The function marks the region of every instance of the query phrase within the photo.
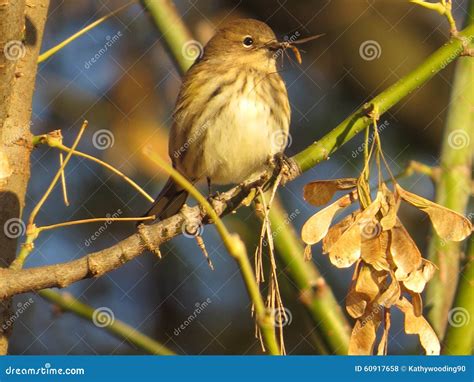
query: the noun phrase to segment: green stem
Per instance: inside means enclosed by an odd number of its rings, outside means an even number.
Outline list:
[[[261,331],[264,342],[269,353],[273,355],[279,355],[280,353],[275,333],[275,326],[273,323],[272,315],[266,308],[257,282],[247,254],[245,245],[237,234],[231,234],[227,229],[221,219],[207,200],[187,179],[171,166],[166,163],[161,157],[154,152],[145,150],[145,154],[168,174],[180,186],[187,191],[204,208],[208,215],[212,220],[226,248],[231,256],[237,261],[248,292],[256,313],[256,321]]]
[[[163,35],[163,40],[177,66],[183,75],[193,63],[194,59],[188,55],[183,55],[183,49],[185,49],[187,43],[193,41],[193,37],[183,22],[172,0],[141,0],[144,7],[150,14],[157,28]]]
[[[313,263],[304,260],[304,249],[299,238],[289,220],[283,208],[278,199],[274,200],[269,216],[272,225],[273,237],[279,258],[284,264],[284,268],[288,273],[298,289],[300,294],[300,300],[306,308],[317,326],[317,330],[330,350],[336,354],[347,355],[350,332],[350,327],[341,309],[330,288]]]
[[[461,55],[464,49],[461,39],[464,38],[467,43],[473,42],[474,36],[474,25],[471,25],[459,33],[459,38],[452,37],[449,42],[437,50],[430,56],[417,68],[402,78],[393,85],[368,102],[367,106],[363,106],[354,113],[348,117],[329,133],[292,158],[297,162],[302,172],[306,171],[327,158],[356,135],[372,123],[372,119],[368,116],[366,111],[368,105],[373,105],[377,107],[380,115],[388,110],[416,89],[420,87],[437,73],[443,69],[451,62]]]
[[[110,323],[103,328],[119,338],[124,339],[151,354],[160,355],[174,355],[175,353],[162,344],[139,332],[127,324],[114,318],[108,317]],[[81,302],[69,294],[57,292],[51,289],[45,289],[38,292],[40,296],[57,305],[64,310],[72,312],[94,323],[94,317],[97,310]]]
[[[450,326],[448,326],[444,342],[444,346],[443,353],[450,355],[468,355],[472,353],[474,342],[474,250],[474,238],[471,238],[466,263],[460,277],[458,289],[452,309],[449,314],[450,320]]]
[[[460,213],[465,213],[471,191],[472,156],[474,141],[474,92],[473,88],[474,80],[474,62],[472,57],[461,57],[457,63],[441,151],[440,160],[440,174],[439,181],[436,186],[436,203],[437,203]],[[439,270],[427,286],[426,295],[426,304],[430,307],[427,317],[440,338],[444,337],[448,320],[448,313],[452,306],[460,273],[460,261],[462,257],[462,243],[454,242],[446,242],[440,238],[433,232],[428,251],[428,259],[438,265]],[[474,28],[473,17],[474,1],[471,1],[470,28]]]

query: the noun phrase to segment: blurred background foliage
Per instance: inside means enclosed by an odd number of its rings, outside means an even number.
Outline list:
[[[287,151],[294,154],[322,136],[360,105],[418,65],[449,38],[449,28],[444,18],[401,0],[354,0],[248,1],[182,0],[175,3],[198,41],[205,43],[218,25],[233,18],[250,17],[266,21],[281,38],[298,31],[302,37],[325,32],[325,37],[305,45],[302,66],[285,59],[281,70],[288,87],[292,109],[291,144]],[[39,67],[33,110],[32,130],[35,135],[62,128],[66,144],[71,143],[83,119],[89,120],[90,126],[79,146],[80,150],[99,157],[125,172],[152,194],[158,194],[165,177],[142,155],[141,148],[149,143],[162,157],[167,157],[167,142],[173,106],[180,84],[180,76],[162,45],[162,38],[140,5],[136,3],[68,46]],[[261,349],[254,337],[249,301],[240,274],[211,226],[205,226],[203,236],[216,270],[211,271],[193,239],[182,236],[163,246],[161,260],[150,254],[146,254],[99,279],[86,280],[69,287],[68,291],[94,307],[109,307],[117,317],[163,343],[180,354],[259,354]],[[412,159],[431,165],[437,165],[442,130],[449,98],[453,67],[451,66],[382,117],[383,129],[381,136],[393,172],[398,173]],[[16,322],[9,351],[14,354],[136,354],[142,352],[70,313],[63,313],[35,295],[15,296],[15,303],[20,304],[32,297],[35,302]],[[122,217],[139,216],[147,209],[149,202],[117,177],[99,166],[81,158],[73,157],[66,172],[71,207],[64,207],[59,186],[39,215],[38,224],[45,225],[70,220],[118,214]],[[111,245],[136,231],[133,223],[113,223],[95,240],[89,240],[102,224],[68,227],[40,236],[27,267],[67,261]],[[282,189],[280,195],[297,231],[315,210],[302,200],[302,186],[310,180],[357,175],[361,171],[362,157],[358,151],[364,139],[360,135],[331,158]],[[52,0],[43,43],[43,51],[55,45],[98,18],[126,3],[118,0],[76,1]],[[315,326],[299,303],[295,287],[282,268],[280,281],[284,302],[291,313],[291,322],[285,329],[286,347],[289,354],[317,354]],[[45,190],[58,166],[58,152],[46,147],[40,147],[33,152],[26,216]],[[260,223],[249,207],[223,220],[245,240],[250,255],[255,250]],[[312,257],[340,301],[344,300],[352,271],[335,269],[316,247]],[[403,206],[402,219],[422,250],[426,249],[429,224],[424,215]],[[389,342],[389,353],[420,353],[415,338],[407,338],[398,319],[394,325]],[[417,193],[432,198],[434,189],[427,178],[415,175],[401,182]],[[93,145],[93,133],[101,129],[111,130],[114,144],[102,151]],[[380,56],[370,62],[359,55],[360,45],[370,39],[380,45]],[[175,330],[208,298],[211,302],[190,325],[177,334]],[[464,14],[465,1],[454,1],[455,14],[461,23]],[[115,36],[119,36],[94,64],[89,61]]]

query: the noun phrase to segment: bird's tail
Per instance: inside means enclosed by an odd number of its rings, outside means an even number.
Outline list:
[[[170,177],[164,187],[155,200],[153,204],[150,209],[146,212],[144,216],[150,216],[155,215],[156,218],[162,220],[167,218],[177,213],[185,203],[188,195],[188,192],[175,183],[171,177]]]

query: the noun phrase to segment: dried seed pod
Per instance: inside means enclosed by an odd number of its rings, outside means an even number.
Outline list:
[[[325,180],[321,180],[308,183],[304,187],[304,200],[313,205],[318,206],[326,205],[338,191],[349,190],[355,188],[357,184],[357,179],[353,178],[339,178],[341,179]]]
[[[306,244],[311,245],[318,243],[326,235],[336,213],[350,205],[354,200],[350,193],[337,200],[333,203],[320,211],[307,220],[303,226],[301,235],[302,239]]]
[[[416,315],[413,305],[404,296],[396,305],[405,315],[404,325],[405,327],[405,333],[410,334],[415,334],[419,336],[420,342],[427,355],[440,355],[440,344],[436,334],[424,317]]]
[[[398,185],[395,185],[396,189],[402,199],[428,214],[435,230],[442,239],[448,241],[462,241],[472,233],[472,225],[470,221],[460,214],[454,211],[433,202],[420,196],[407,191],[402,188]]]

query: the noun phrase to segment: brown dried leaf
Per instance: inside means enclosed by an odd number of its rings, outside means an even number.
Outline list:
[[[353,328],[349,344],[348,355],[372,355],[376,338],[377,329],[380,325],[382,318],[382,313],[383,309],[379,306],[375,306],[370,312],[357,320]]]
[[[423,259],[423,274],[424,278],[428,281],[432,278],[437,268],[435,264],[429,261],[430,260]]]
[[[307,184],[304,187],[304,199],[309,203],[316,206],[321,206],[327,204],[332,198],[337,191],[347,190],[355,187],[357,183],[357,179],[353,178],[342,178],[340,179],[315,181]]]
[[[351,289],[346,297],[346,309],[349,315],[354,318],[358,318],[362,316],[367,306],[367,302],[359,292],[358,294],[355,290]]]
[[[400,203],[400,198],[397,192],[392,193],[384,183],[382,185],[382,191],[381,189],[383,195],[381,207],[381,211],[383,216],[379,223],[384,231],[390,230],[396,223],[397,219],[397,215]]]
[[[429,324],[424,318],[423,316],[416,316],[413,305],[404,296],[396,305],[405,315],[405,332],[408,334],[415,334],[419,336],[421,346],[424,348],[427,355],[440,355],[440,343],[434,331]]]
[[[359,261],[357,265],[353,275],[351,285],[348,293],[346,297],[346,309],[350,316],[354,318],[358,318],[363,315],[367,305],[366,297],[362,294],[356,291],[356,285],[359,275],[361,267]]]
[[[397,218],[397,223],[390,231],[391,236],[390,239],[390,252],[393,262],[397,267],[395,274],[397,280],[404,280],[408,275],[416,270],[421,266],[422,258],[421,254],[415,243],[401,222]]]
[[[301,234],[302,239],[306,244],[311,245],[318,243],[327,233],[330,225],[336,213],[350,205],[353,200],[352,195],[348,194],[337,200],[308,219],[303,226]]]
[[[462,241],[472,233],[472,225],[470,221],[459,213],[435,203],[418,195],[414,194],[403,189],[397,184],[397,191],[400,195],[402,199],[418,208],[424,212],[429,216],[435,230],[442,239],[449,241]]]
[[[361,247],[361,258],[367,263],[372,265],[375,269],[380,271],[383,270],[387,271],[390,270],[390,266],[387,260],[387,255],[389,238],[389,234],[386,230],[378,236],[372,239],[362,240]]]
[[[414,315],[418,317],[422,315],[423,309],[423,304],[421,296],[421,294],[408,291],[412,299],[411,301],[414,309]]]
[[[361,240],[359,226],[355,222],[349,229],[344,232],[336,243],[332,246],[329,253],[329,257],[332,264],[339,268],[346,268],[351,266],[360,258],[361,252]]]
[[[433,263],[425,259],[422,259],[422,263],[421,267],[408,275],[403,281],[404,286],[409,290],[416,293],[421,293],[424,289],[427,282],[431,279],[434,274],[436,268]]]
[[[389,286],[381,293],[377,300],[378,304],[383,306],[389,308],[397,302],[400,298],[401,294],[401,290],[400,285],[398,281],[392,273],[391,278]]]
[[[356,279],[355,291],[364,295],[367,296],[368,301],[373,302],[377,296],[380,292],[380,286],[383,282],[386,277],[386,273],[377,271],[369,265],[362,262],[357,280]]]
[[[391,310],[387,309],[384,312],[384,328],[382,337],[378,347],[377,355],[387,355],[388,349],[388,336],[391,324],[391,316],[390,311]]]
[[[330,248],[329,253],[330,260],[332,264],[339,268],[344,268],[349,267],[361,257],[361,232],[365,225],[359,223],[368,221],[374,219],[380,208],[381,193],[379,193],[374,201],[363,211],[358,214],[355,220],[351,225]]]
[[[323,239],[322,244],[322,250],[324,254],[329,253],[331,247],[350,226],[355,220],[356,215],[360,213],[359,209],[344,218],[330,228],[329,229],[326,235]]]
[[[472,224],[466,217],[451,210],[433,203],[433,205],[422,210],[429,215],[434,228],[439,236],[443,239],[449,241],[462,241],[470,235],[472,231]]]

